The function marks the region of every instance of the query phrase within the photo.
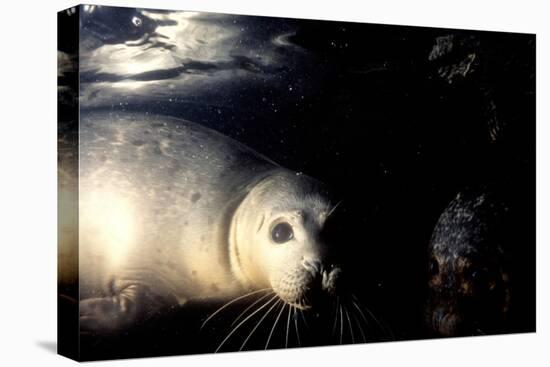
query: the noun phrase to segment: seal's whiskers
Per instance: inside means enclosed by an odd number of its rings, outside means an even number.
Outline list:
[[[343,327],[344,329],[343,316],[342,305],[341,303],[339,307],[340,319],[340,335],[339,344],[342,344],[343,340]]]
[[[382,324],[382,322],[378,320],[370,310],[370,309],[363,304],[359,300],[356,296],[352,294],[353,299],[352,302],[357,309],[361,315],[366,324],[368,325],[368,323],[367,319],[365,315],[362,311],[362,307],[368,314],[372,320],[374,320],[378,327],[384,334],[387,337],[394,339],[394,336],[390,329],[386,326]]]
[[[235,327],[234,327],[226,337],[220,344],[216,350],[215,351],[216,354],[227,341],[239,328],[256,314],[266,307],[267,306],[274,300],[279,297],[275,294],[274,296],[267,301],[243,320]]]
[[[330,217],[330,216],[337,208],[342,202],[342,200],[340,201],[335,205],[334,206],[328,213],[326,216],[327,218]]]
[[[333,323],[332,335],[334,336],[338,322],[338,312],[340,300],[339,296],[337,296],[336,301],[335,310],[334,325]]]
[[[203,323],[200,328],[202,331],[202,329],[207,323],[209,321],[220,312],[232,304],[240,300],[251,296],[258,293],[272,289],[270,288],[265,288],[263,289],[257,290],[238,297],[226,303],[219,308],[206,319]]]
[[[360,320],[358,320],[356,315],[353,311],[355,310],[351,309],[350,311],[351,315],[354,319],[355,322],[359,329],[360,333],[362,337],[362,341],[363,343],[367,342],[367,341],[363,328],[362,328]]]
[[[293,307],[293,316],[295,325],[296,335],[298,343],[298,344],[301,348],[301,343],[299,333],[298,321],[297,310],[296,312],[297,308],[295,306],[291,306]]]
[[[353,344],[355,344],[355,340],[353,330],[353,328],[349,314],[347,309],[344,304],[344,312],[345,312],[348,323],[350,329],[350,333],[351,339]]]
[[[275,329],[280,318],[287,304],[283,302],[277,317],[274,322],[273,326],[269,334],[268,338],[266,342],[265,348],[267,351],[268,346]]]
[[[365,324],[368,328],[370,324],[368,320],[362,311],[359,305],[354,301],[352,301],[352,303],[359,313],[361,317],[361,318],[365,323]]]
[[[359,332],[361,333],[361,338],[363,338],[363,343],[365,343],[367,342],[367,338],[365,335],[365,331],[364,331],[362,326],[361,325],[361,321],[358,320],[356,315],[354,313],[350,314],[352,315],[356,323],[359,328]]]
[[[286,348],[288,348],[289,332],[290,326],[291,310],[292,308],[289,304],[288,307],[288,313],[286,329],[285,347]]]
[[[309,329],[309,324],[308,326],[307,320],[302,309],[300,309],[298,310],[303,321],[305,326]]]
[[[260,325],[270,312],[281,302],[284,302],[280,299],[278,299],[264,314],[261,318],[256,324],[250,333],[244,341],[239,349],[240,352],[244,347],[248,341]],[[272,300],[268,301],[271,302],[271,301]]]
[[[261,297],[250,305],[232,322],[231,327],[233,327],[236,323],[240,321],[245,314],[257,304],[264,299],[269,296],[275,293],[276,292],[270,292],[265,295]]]

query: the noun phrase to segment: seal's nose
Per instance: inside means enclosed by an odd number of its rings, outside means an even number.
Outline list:
[[[319,260],[305,257],[303,257],[301,264],[310,274],[314,277],[318,276],[322,271],[322,265],[320,261]]]
[[[334,294],[336,290],[337,287],[337,283],[341,280],[341,276],[342,270],[338,267],[332,267],[332,270],[328,271],[323,271],[322,274],[322,288],[330,294]]]

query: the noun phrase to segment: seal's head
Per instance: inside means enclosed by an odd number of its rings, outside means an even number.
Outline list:
[[[503,209],[484,194],[460,193],[446,208],[435,227],[429,248],[430,255],[429,264],[429,297],[426,313],[426,324],[435,334],[446,336],[481,334],[497,331],[502,324],[508,309],[509,299],[508,275],[503,266],[503,252],[499,235],[502,231],[502,225],[498,220]]]
[[[277,170],[262,180],[253,187],[239,206],[233,217],[230,232],[230,258],[232,270],[245,288],[272,288],[277,295],[288,304],[304,309],[312,307],[319,296],[334,294],[341,270],[333,261],[330,245],[324,242],[322,234],[325,223],[335,205],[330,199],[322,184],[307,176],[284,170]]]

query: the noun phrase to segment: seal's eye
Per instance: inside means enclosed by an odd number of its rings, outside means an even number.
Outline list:
[[[293,237],[293,231],[291,225],[285,222],[283,222],[274,226],[271,233],[272,239],[274,242],[280,244],[288,241],[292,239]]]

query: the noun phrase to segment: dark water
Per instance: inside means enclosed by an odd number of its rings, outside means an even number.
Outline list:
[[[322,180],[343,198],[338,245],[349,253],[349,276],[359,298],[368,305],[377,318],[391,330],[391,336],[374,325],[368,333],[368,341],[423,338],[429,336],[422,325],[426,288],[427,246],[436,221],[448,202],[464,187],[490,183],[505,192],[515,219],[513,228],[504,228],[516,242],[510,246],[519,283],[514,317],[504,332],[534,331],[535,165],[535,37],[528,35],[245,16],[100,7],[82,7],[80,13],[80,114],[98,110],[127,111],[169,115],[198,122],[239,140],[286,167]],[[87,359],[159,354],[212,352],[229,329],[222,321],[199,333],[199,325],[218,305],[189,304],[123,336],[106,339],[85,337],[80,348]],[[303,325],[301,345],[339,343],[338,338],[319,336],[314,315],[307,328]],[[248,348],[263,348],[273,319],[252,338]],[[283,327],[274,333],[272,347],[284,347]],[[296,334],[290,334],[290,346],[298,346]],[[69,55],[64,53],[59,55],[71,66]],[[60,93],[67,103],[71,102],[71,95]],[[345,334],[343,342],[351,342],[351,334]],[[71,78],[69,70],[59,78]],[[238,343],[226,349],[238,349]]]

